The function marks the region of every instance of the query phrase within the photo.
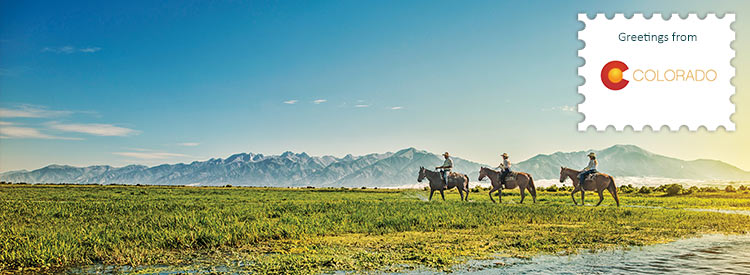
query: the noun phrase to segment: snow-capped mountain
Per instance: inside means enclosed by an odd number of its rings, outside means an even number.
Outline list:
[[[118,168],[104,165],[84,167],[52,165],[32,171],[17,171],[0,174],[0,180],[7,182],[47,183],[156,184],[179,185],[234,185],[291,187],[300,186],[391,187],[415,184],[419,166],[430,168],[441,164],[443,159],[440,155],[413,148],[407,148],[394,153],[371,154],[360,156],[347,155],[343,157],[325,156],[311,156],[305,153],[286,152],[280,155],[265,156],[261,154],[245,153],[235,154],[224,159],[218,158],[184,164],[166,164],[150,167],[138,165],[132,165]],[[653,177],[683,179],[718,180],[750,180],[750,173],[728,164],[714,160],[702,160],[686,161],[651,153],[633,145],[616,145],[596,152],[600,163],[599,170],[617,177]],[[587,151],[565,153],[559,152],[549,155],[538,155],[514,165],[514,170],[531,173],[535,179],[558,179],[560,166],[580,169],[587,164]],[[472,182],[476,181],[479,168],[486,165],[454,157],[454,171],[468,174]]]
[[[442,164],[442,157],[425,151],[409,148],[394,153],[372,154],[360,156],[349,155],[339,158],[332,156],[313,157],[305,153],[286,152],[280,155],[268,156],[250,153],[235,154],[224,159],[212,159],[200,162],[196,161],[189,164],[166,164],[150,167],[133,165],[119,168],[107,166],[74,167],[70,166],[52,165],[33,171],[6,172],[0,175],[0,180],[8,182],[52,183],[151,184],[186,185],[222,185],[226,184],[256,186],[345,186],[350,187],[371,186],[398,186],[416,181],[419,166],[432,167]],[[461,171],[472,171],[475,178],[481,164],[454,157],[456,168]]]
[[[634,145],[615,145],[602,150],[594,150],[563,153],[559,152],[548,155],[541,154],[519,163],[515,166],[516,170],[529,172],[537,178],[544,179],[552,179],[559,178],[560,165],[580,170],[588,164],[587,152],[595,152],[599,163],[598,170],[614,176],[625,177],[653,177],[683,179],[718,180],[743,180],[750,179],[750,173],[728,164],[720,161],[703,159],[687,161],[652,153]]]

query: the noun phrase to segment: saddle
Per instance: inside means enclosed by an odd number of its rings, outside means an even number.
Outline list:
[[[595,175],[596,177],[599,173],[597,172],[596,173],[592,173],[588,175],[584,178],[584,181],[587,181],[592,180],[593,182]]]
[[[510,174],[509,172],[505,178],[505,182],[515,181],[516,180],[517,172],[511,171]]]

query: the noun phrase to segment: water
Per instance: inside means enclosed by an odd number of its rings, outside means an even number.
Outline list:
[[[627,250],[619,250],[590,253],[590,252],[567,256],[544,255],[535,257],[530,260],[514,259],[506,259],[491,261],[474,261],[467,264],[464,271],[459,273],[484,274],[635,274],[750,274],[750,235],[731,236],[719,235],[707,235],[702,237],[680,240],[666,244],[653,245]]]

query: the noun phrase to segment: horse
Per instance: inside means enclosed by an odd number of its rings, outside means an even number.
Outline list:
[[[429,200],[431,201],[433,194],[438,189],[444,201],[445,201],[444,191],[456,187],[458,190],[462,201],[468,201],[469,189],[469,179],[467,175],[454,172],[450,172],[448,176],[447,186],[445,185],[439,172],[432,171],[420,166],[419,175],[417,181],[421,183],[423,179],[427,178],[429,182],[430,192]],[[464,191],[466,194],[464,197]]]
[[[530,174],[523,172],[515,172],[516,174],[515,180],[505,182],[505,188],[511,189],[519,187],[521,194],[521,199],[520,203],[523,203],[525,196],[525,190],[528,189],[533,198],[533,202],[536,203],[536,191],[532,177]],[[478,180],[481,181],[484,177],[488,177],[490,179],[492,187],[489,193],[490,198],[494,204],[495,201],[492,197],[492,193],[498,190],[499,194],[499,201],[502,202],[502,191],[503,187],[500,180],[501,172],[485,167],[480,167],[479,176]]]
[[[573,183],[574,189],[571,194],[574,204],[577,205],[574,194],[579,191],[581,192],[582,205],[584,205],[584,197],[585,191],[597,191],[600,199],[596,206],[599,206],[603,200],[603,190],[608,190],[615,200],[618,207],[620,206],[617,190],[614,180],[611,176],[603,173],[596,173],[590,178],[586,180],[583,184],[579,184],[579,180],[578,176],[581,171],[576,170],[564,167],[561,167],[560,176],[560,182],[563,183],[566,178],[570,178]]]

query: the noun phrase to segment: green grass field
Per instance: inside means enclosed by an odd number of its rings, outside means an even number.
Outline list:
[[[749,233],[750,216],[671,209],[614,207],[614,201],[607,193],[602,207],[573,206],[568,192],[539,192],[537,203],[532,205],[530,197],[520,206],[518,193],[505,192],[502,204],[491,204],[486,191],[470,193],[470,202],[459,202],[456,191],[447,192],[446,201],[425,202],[428,191],[409,190],[273,189],[269,188],[64,185],[0,185],[0,271],[54,272],[87,265],[149,266],[151,271],[167,267],[171,270],[221,266],[232,270],[268,273],[305,273],[341,270],[348,271],[384,270],[391,271],[425,268],[450,271],[455,265],[469,260],[500,256],[528,257],[540,253],[578,252],[582,249],[605,249],[625,246],[654,244],[704,233]],[[750,194],[743,192],[699,193],[667,197],[662,193],[621,195],[621,204],[673,208],[700,208],[750,210]],[[592,191],[585,196],[590,205],[599,199]]]

